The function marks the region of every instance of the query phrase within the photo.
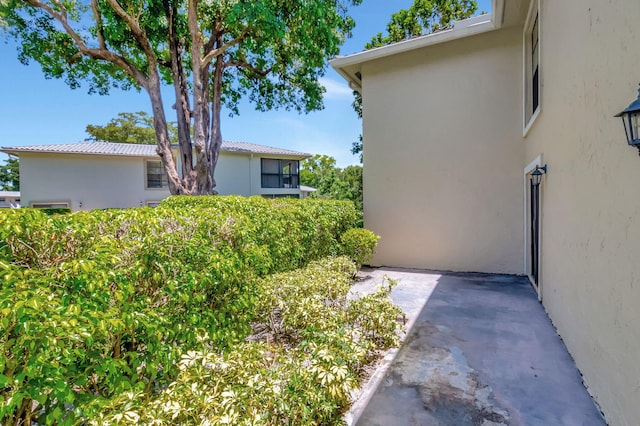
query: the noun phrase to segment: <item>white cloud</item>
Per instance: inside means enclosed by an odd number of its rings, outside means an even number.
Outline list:
[[[348,99],[352,98],[353,91],[349,88],[346,82],[340,82],[324,77],[319,79],[320,84],[324,86],[326,90],[324,95],[326,99]]]

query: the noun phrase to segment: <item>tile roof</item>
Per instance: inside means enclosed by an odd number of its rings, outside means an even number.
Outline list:
[[[153,157],[157,156],[156,149],[156,145],[128,144],[122,143],[102,142],[86,142],[66,144],[56,144],[10,147],[2,147],[0,151],[11,154],[16,154],[29,152],[46,153],[77,154],[104,155],[139,157]],[[305,158],[311,155],[306,153],[244,142],[233,142],[223,141],[221,151],[253,154],[282,155]]]
[[[222,141],[221,151],[232,152],[241,152],[259,154],[286,155],[290,156],[309,157],[311,156],[311,154],[295,151],[267,146],[244,142]]]
[[[139,156],[150,157],[157,156],[155,145],[125,144],[121,143],[99,142],[83,142],[83,143],[57,144],[10,147],[2,147],[2,151],[8,153],[22,153],[26,152],[49,153],[74,154],[114,155],[123,156]]]

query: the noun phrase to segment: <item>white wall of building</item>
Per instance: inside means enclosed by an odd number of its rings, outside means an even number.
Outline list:
[[[159,201],[170,195],[168,189],[145,189],[145,160],[159,160],[155,158],[91,155],[75,155],[28,153],[20,153],[21,194],[22,206],[28,207],[35,203],[67,202],[72,210],[87,210],[99,208],[115,208],[138,207],[149,202]]]
[[[20,153],[20,162],[22,206],[28,207],[34,204],[55,204],[66,203],[74,211],[101,208],[118,208],[137,207],[161,201],[170,195],[169,189],[146,189],[146,161],[159,161],[157,157],[145,158],[141,157],[39,153]],[[217,184],[216,190],[222,195],[271,195],[275,196],[288,195],[300,196],[299,188],[261,188],[261,157],[256,154],[221,152],[215,173]]]
[[[216,185],[216,189],[220,195],[237,195],[248,196],[253,195],[253,191],[251,175],[252,169],[252,162],[256,161],[247,154],[240,154],[221,152],[219,158],[215,173]]]

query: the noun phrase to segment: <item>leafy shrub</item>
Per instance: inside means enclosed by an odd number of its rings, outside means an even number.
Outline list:
[[[43,208],[39,210],[48,215],[65,214],[71,213],[71,209],[69,208]]]
[[[148,208],[83,212],[52,216],[34,208],[0,211],[0,423],[7,424],[34,419],[40,424],[74,424],[110,410],[117,398],[127,394],[141,394],[146,399],[170,385],[180,373],[180,358],[189,351],[220,353],[242,343],[251,330],[261,277],[304,266],[311,261],[340,251],[339,236],[355,223],[356,215],[351,203],[320,201],[266,200],[261,198],[221,197],[172,197],[155,209]]]
[[[167,425],[171,424],[296,425],[342,425],[341,415],[348,406],[352,391],[358,386],[364,365],[371,361],[377,350],[398,344],[398,323],[396,319],[400,312],[387,298],[393,283],[362,299],[352,300],[347,297],[354,265],[344,257],[314,262],[301,270],[273,275],[262,280],[258,292],[257,316],[253,325],[254,332],[243,342],[224,352],[209,350],[184,352],[180,358],[178,378],[150,400],[140,391],[127,392],[112,399],[108,410],[104,410],[92,421],[96,424],[137,423]],[[378,323],[370,318],[379,318]]]
[[[348,257],[355,262],[358,268],[372,260],[379,237],[376,234],[369,230],[360,228],[353,228],[348,230],[341,236],[342,248],[342,254]]]
[[[260,243],[262,248],[279,260],[274,264],[268,264],[269,272],[276,272],[294,269],[305,265],[309,261],[340,253],[340,235],[357,225],[358,215],[352,203],[347,201],[319,200],[282,198],[271,200],[260,197],[191,197],[181,196],[168,198],[161,203],[160,208],[180,209],[192,207],[197,207],[199,211],[213,211],[216,215],[224,217],[243,218],[241,235],[235,236]],[[258,263],[256,267],[264,267],[265,263]]]

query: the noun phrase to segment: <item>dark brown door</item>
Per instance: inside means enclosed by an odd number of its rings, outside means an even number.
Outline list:
[[[530,214],[531,222],[531,276],[534,284],[537,288],[539,275],[539,240],[540,218],[540,184],[535,185],[532,179],[530,182],[530,204],[531,210]]]

